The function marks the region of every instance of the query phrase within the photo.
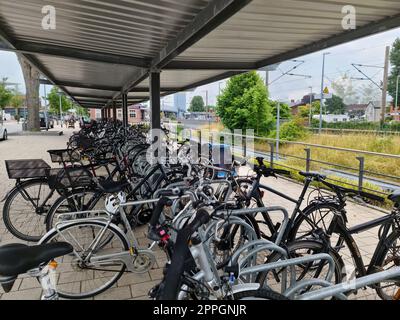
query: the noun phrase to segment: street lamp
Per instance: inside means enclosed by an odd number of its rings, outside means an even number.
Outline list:
[[[221,81],[218,83],[219,91],[219,96],[221,93],[221,83],[225,83]]]
[[[320,108],[319,125],[319,134],[321,134],[322,128],[322,119],[323,101],[324,81],[325,63],[325,56],[331,53],[327,52],[324,52],[323,55],[322,71],[321,84],[321,91],[320,104]]]

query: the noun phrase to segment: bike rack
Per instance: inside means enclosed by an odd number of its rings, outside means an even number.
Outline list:
[[[304,300],[319,300],[330,297],[347,292],[352,290],[356,290],[379,282],[393,278],[400,278],[400,267],[396,267],[394,268],[379,272],[358,278],[351,282],[342,283],[323,288],[310,292],[300,295],[297,299]],[[299,286],[300,289],[304,286]],[[293,292],[288,292],[291,294]]]

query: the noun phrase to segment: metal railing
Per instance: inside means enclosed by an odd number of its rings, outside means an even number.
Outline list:
[[[377,130],[361,129],[363,130],[358,129],[354,129],[334,128],[323,128],[321,129],[322,133],[330,133],[342,135],[345,134],[360,134],[381,135],[391,135],[400,136],[400,131],[381,130]],[[310,131],[318,133],[320,128],[305,127]]]
[[[261,137],[256,137],[224,132],[223,134],[239,137],[243,141],[240,146],[236,146],[232,143],[233,153],[238,154],[243,157],[252,156],[263,156],[272,168],[277,165],[296,171],[304,170],[308,172],[314,167],[319,167],[319,170],[329,171],[328,179],[335,182],[346,184],[360,191],[371,191],[379,194],[386,195],[396,189],[400,189],[400,176],[380,172],[366,169],[366,158],[370,156],[379,157],[384,161],[388,159],[394,159],[399,161],[398,165],[400,168],[400,155],[390,154],[345,148],[307,143],[303,142],[282,140],[278,141],[280,145],[299,145],[304,146],[304,154],[289,154],[276,150],[276,139]],[[341,164],[335,163],[312,157],[312,149],[320,149],[345,153],[347,157],[352,157],[355,162],[356,166],[348,166]],[[255,146],[253,150],[248,150],[246,142],[249,138],[255,141],[264,141],[269,145],[268,150],[257,150]],[[189,138],[196,140],[199,135],[200,130],[196,129],[186,129],[189,133]],[[289,159],[294,159],[299,160],[305,164],[301,167],[297,166],[294,167],[287,163]],[[215,135],[220,132],[212,131],[208,133],[215,140],[210,139],[211,142],[218,143],[215,139]],[[378,187],[374,190],[365,184]],[[201,135],[204,137],[204,131]],[[344,179],[340,180],[341,176]]]

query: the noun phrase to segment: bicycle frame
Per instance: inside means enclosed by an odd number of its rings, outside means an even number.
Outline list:
[[[295,222],[297,217],[304,213],[300,208],[305,199],[306,193],[313,179],[308,177],[306,179],[301,193],[298,199],[295,199],[289,196],[266,185],[259,183],[262,176],[261,174],[257,174],[257,177],[254,179],[251,190],[246,194],[246,199],[250,200],[254,195],[257,200],[259,207],[265,207],[261,197],[257,199],[258,188],[263,189],[271,192],[295,204],[295,208],[290,216],[287,224],[285,227],[285,231],[281,239],[283,243],[289,239],[290,232]],[[273,237],[277,232],[278,231],[268,214],[264,212],[262,215],[265,223],[268,227]],[[308,217],[304,215],[306,221],[312,226],[316,225]]]
[[[354,226],[350,228],[347,228],[344,221],[338,216],[336,214],[329,227],[328,232],[329,235],[335,233],[339,235],[339,246],[343,240],[348,248],[354,261],[357,272],[355,276],[360,277],[376,272],[376,264],[380,248],[384,245],[390,231],[391,227],[398,229],[399,228],[397,220],[399,219],[400,214],[394,209],[391,214],[375,219],[371,221]],[[366,268],[358,246],[352,235],[363,232],[381,225],[382,231],[379,240],[371,260],[367,268]]]

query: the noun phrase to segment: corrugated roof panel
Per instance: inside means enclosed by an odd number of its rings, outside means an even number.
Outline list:
[[[93,85],[106,86],[104,85],[122,86],[128,81],[130,74],[138,68],[129,66],[105,63],[85,61],[55,57],[44,55],[35,55],[41,64],[54,75],[55,81],[66,82],[79,82],[86,85]]]
[[[302,46],[306,44],[325,39],[336,34],[345,32],[341,25],[344,15],[341,8],[346,5],[353,5],[356,10],[356,26],[360,27],[372,22],[380,20],[400,13],[400,1],[366,0],[283,0],[278,1],[272,0],[253,0],[251,3],[227,21],[180,55],[176,60],[231,61],[251,61],[255,62]]]
[[[21,44],[26,43],[48,45],[54,50],[55,46],[73,48],[69,53],[74,59],[51,56],[48,52],[38,51],[33,55],[56,83],[64,87],[71,95],[83,100],[93,97],[101,98],[115,96],[127,83],[131,84],[143,79],[143,72],[126,61],[135,61],[137,66],[148,67],[147,61],[153,61],[165,53],[169,59],[180,52],[174,61],[199,62],[246,62],[253,67],[272,57],[287,57],[307,46],[312,48],[308,52],[322,49],[314,44],[325,44],[328,38],[341,39],[333,44],[346,42],[359,36],[343,38],[342,34],[352,34],[342,28],[342,6],[355,5],[357,28],[400,14],[400,0],[254,0],[231,17],[227,20],[183,52],[178,51],[167,54],[166,44],[175,39],[184,29],[189,34],[195,27],[190,23],[207,21],[199,12],[216,12],[216,7],[207,7],[211,0],[71,0],[67,1],[57,0],[0,0],[0,25],[12,43]],[[185,89],[234,74],[223,70],[189,70],[164,70],[161,74],[161,88]],[[52,5],[56,6],[57,30],[42,30],[42,5]],[[147,91],[130,93],[130,97],[147,97],[149,84],[147,79],[137,85]],[[82,59],[96,53],[94,60],[125,63],[124,65],[76,59],[78,50]],[[63,57],[64,52],[55,51],[51,53]],[[218,4],[227,5],[228,1],[218,0]],[[82,84],[83,88],[78,88],[72,84]],[[389,26],[395,28],[396,19]],[[180,39],[171,45],[178,45],[178,41],[187,41]],[[384,27],[372,30],[377,33]],[[145,65],[139,63],[145,61]]]
[[[44,2],[40,0],[26,0],[22,1],[8,0],[2,0],[0,8],[1,21],[9,35],[17,41],[31,41],[33,35],[37,43],[51,43],[61,46],[72,47],[76,46],[88,50],[107,50],[116,54],[121,54],[121,49],[126,54],[137,57],[152,57],[172,38],[194,18],[196,14],[206,6],[209,1],[203,0],[177,1],[147,0],[115,0],[111,1],[103,0],[71,0],[67,1],[51,0]],[[44,5],[53,5],[56,9],[56,30],[44,30],[41,26],[43,15],[41,10]]]

